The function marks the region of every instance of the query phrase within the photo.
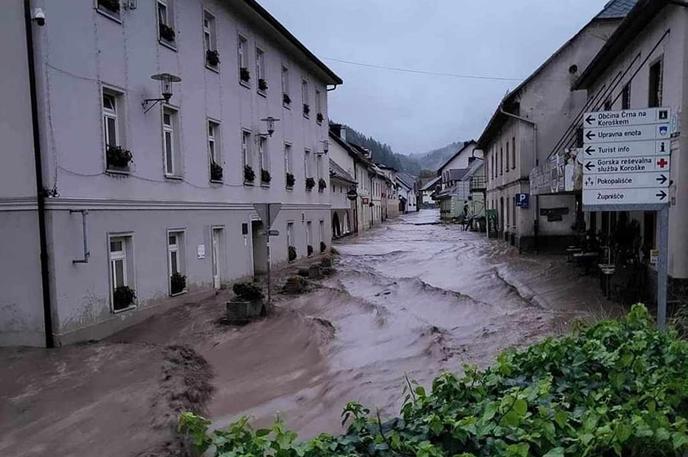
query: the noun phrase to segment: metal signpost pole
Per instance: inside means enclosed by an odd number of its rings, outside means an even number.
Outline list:
[[[657,272],[658,276],[657,283],[657,322],[659,329],[663,330],[666,328],[667,310],[668,267],[668,242],[669,220],[669,208],[667,204],[665,207],[658,212],[658,227],[659,235],[658,237],[659,257],[657,261]]]
[[[270,309],[271,305],[271,270],[270,247],[270,239],[271,237],[269,233],[272,224],[270,206],[268,203],[267,208],[267,220],[265,224],[266,236],[267,267],[267,308]]]

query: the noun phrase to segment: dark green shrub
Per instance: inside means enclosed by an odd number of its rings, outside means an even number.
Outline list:
[[[310,256],[313,254],[314,250],[312,245],[308,245],[307,248],[307,255]]]
[[[113,307],[116,311],[120,310],[125,309],[132,305],[136,299],[136,295],[134,290],[127,286],[121,286],[116,288],[113,292]]]
[[[297,252],[295,247],[293,246],[289,246],[288,249],[288,259],[290,262],[295,260],[297,257]]]
[[[243,300],[252,301],[256,301],[260,300],[264,297],[262,290],[258,286],[253,283],[245,282],[235,283],[233,286],[233,291],[235,295],[239,298]]]
[[[326,244],[322,241],[320,243],[320,253],[325,252],[326,248],[327,248]]]
[[[186,288],[186,276],[176,272],[171,275],[170,280],[170,286],[171,294],[174,295],[183,292]]]
[[[604,321],[560,339],[548,339],[521,352],[509,350],[502,353],[493,366],[483,371],[466,365],[463,377],[445,372],[433,381],[431,394],[409,382],[404,390],[405,399],[399,418],[383,421],[358,403],[348,403],[342,415],[348,431],[342,436],[321,435],[305,442],[297,442],[296,434],[289,432],[279,420],[268,430],[253,430],[245,417],[223,430],[209,430],[210,421],[189,413],[180,415],[180,430],[187,434],[198,451],[210,450],[210,456],[231,455],[258,457],[266,455],[313,457],[400,456],[449,457],[638,457],[683,456],[688,450],[688,343],[679,339],[674,331],[662,332],[656,330],[646,309],[636,304],[627,317],[619,321]]]

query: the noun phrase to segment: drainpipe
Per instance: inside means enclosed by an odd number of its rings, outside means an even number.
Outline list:
[[[533,144],[535,159],[535,165],[538,166],[539,165],[537,145],[538,145],[537,138],[538,129],[537,128],[537,124],[533,121],[529,119],[508,112],[503,109],[503,105],[500,104],[499,111],[502,114],[506,116],[517,120],[525,123],[531,126],[533,130]],[[537,243],[538,221],[538,213],[539,209],[536,208],[536,212],[535,216],[533,223],[534,237],[535,250],[537,251]]]
[[[47,241],[47,233],[45,215],[45,199],[46,193],[43,185],[42,168],[42,157],[40,145],[40,139],[38,117],[38,108],[34,59],[34,49],[32,31],[33,23],[31,19],[31,0],[24,0],[26,40],[32,117],[32,126],[36,180],[36,190],[40,248],[40,255],[45,335],[45,344],[47,348],[55,348],[55,343],[53,335],[52,312],[50,289],[49,264]]]

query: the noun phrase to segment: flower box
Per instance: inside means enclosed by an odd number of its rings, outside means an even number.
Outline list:
[[[327,184],[325,180],[322,178],[320,178],[318,182],[318,187],[320,192],[322,192],[327,188]]]
[[[210,168],[210,173],[211,181],[221,182],[223,179],[223,169],[220,165],[213,161],[211,161]]]
[[[261,78],[261,79],[258,80],[258,89],[261,91],[267,91],[268,87],[267,81],[266,80]]]
[[[295,182],[295,176],[291,173],[286,173],[286,185],[288,188],[292,188],[294,186]]]
[[[255,179],[255,173],[251,166],[246,165],[244,168],[244,182],[249,183],[253,183]]]
[[[317,113],[316,118],[317,122],[321,124],[324,119],[324,117],[322,113]]]
[[[306,178],[305,182],[306,188],[306,190],[311,191],[315,186],[315,182],[314,178]]]
[[[171,27],[165,24],[160,23],[162,24],[159,24],[159,32],[161,39],[162,39],[168,42],[173,43],[175,40],[176,35],[175,30]]]
[[[108,145],[106,151],[106,155],[107,169],[112,170],[128,170],[130,162],[132,161],[133,157],[132,153],[121,146],[114,146]]]
[[[245,67],[241,67],[240,70],[240,80],[245,83],[248,83],[250,80],[250,71]]]
[[[209,66],[213,67],[217,67],[220,62],[219,56],[219,52],[216,50],[207,50],[206,55],[206,61]]]
[[[306,116],[308,116],[310,112],[310,106],[308,104],[304,104],[303,107],[303,114]]]

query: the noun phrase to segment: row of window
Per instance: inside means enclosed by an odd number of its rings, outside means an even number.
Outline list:
[[[203,28],[204,60],[207,67],[215,71],[219,71],[221,61],[216,30],[216,20],[214,15],[207,10],[203,12]],[[176,50],[177,38],[174,22],[174,0],[157,0],[158,40],[166,46]],[[250,54],[248,40],[244,35],[237,34],[238,83],[250,90],[252,77],[250,68]],[[263,96],[267,96],[269,85],[265,51],[257,46],[255,50],[255,67],[254,74],[256,81],[256,91]],[[282,104],[286,108],[291,109],[292,103],[290,85],[290,74],[288,65],[282,64],[281,73]],[[121,20],[120,13],[121,6],[119,0],[97,0],[97,6],[98,10],[118,20]],[[310,118],[311,112],[309,81],[305,78],[301,78],[302,113],[305,118]],[[322,91],[315,89],[315,121],[320,125],[324,121]]]
[[[510,227],[517,227],[518,222],[518,218],[516,200],[516,195],[508,196],[504,199],[500,199],[499,204],[499,210],[497,207],[498,201],[493,199],[490,203],[491,209],[497,210],[499,229],[502,231],[506,231]]]
[[[113,312],[125,311],[136,306],[136,288],[133,249],[133,234],[127,233],[109,235],[110,300]],[[187,292],[185,260],[185,230],[172,230],[167,232],[168,291],[171,297]],[[220,287],[222,272],[222,263],[221,258],[223,250],[224,229],[220,227],[213,227],[211,239],[211,255],[213,282],[216,288]],[[287,222],[287,235],[288,257],[293,261],[292,254],[297,255],[296,251],[294,233],[294,222]],[[313,234],[312,221],[306,221],[306,234],[307,256],[313,255]],[[325,230],[324,220],[320,220],[319,224],[320,236],[320,251],[324,250]]]
[[[512,136],[511,141],[506,140],[504,144],[499,146],[499,155],[496,154],[497,149],[496,145],[492,147],[492,152],[490,155],[490,159],[486,164],[488,168],[487,174],[490,178],[495,179],[500,176],[509,171],[510,164],[511,162],[511,169],[515,170],[517,161],[516,156],[516,138]]]
[[[105,143],[106,171],[118,173],[128,173],[134,155],[125,147],[123,112],[124,94],[108,87],[102,89],[102,105],[103,131]],[[270,156],[268,152],[268,137],[264,135],[254,135],[251,130],[243,129],[241,133],[241,144],[244,184],[253,185],[254,181],[260,181],[261,185],[268,186],[272,178],[270,172]],[[182,178],[182,161],[179,137],[179,114],[176,108],[165,105],[162,109],[162,131],[164,172],[165,178]],[[210,183],[223,183],[221,128],[220,121],[207,120],[207,145]],[[314,153],[307,147],[304,151],[304,170],[308,191],[313,188],[317,179],[320,192],[324,190],[324,179],[322,154]],[[287,188],[292,189],[295,183],[291,143],[284,143],[284,170]],[[314,182],[311,187],[308,182]]]

